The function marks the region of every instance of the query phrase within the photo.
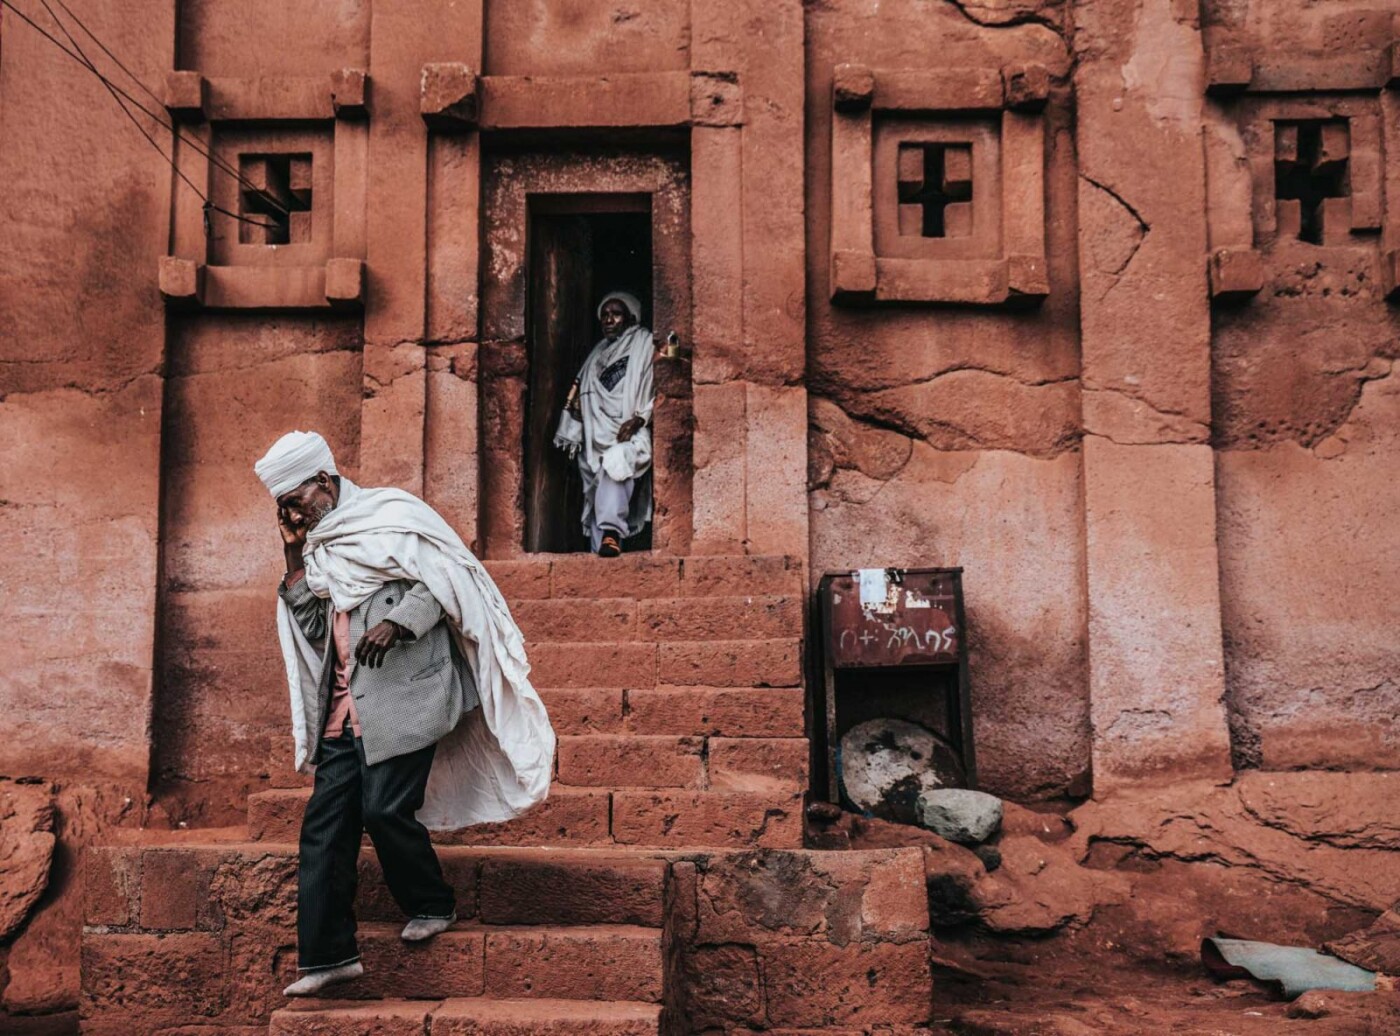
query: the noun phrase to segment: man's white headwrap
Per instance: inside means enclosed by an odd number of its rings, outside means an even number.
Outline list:
[[[323,471],[333,475],[338,473],[331,450],[322,436],[315,432],[292,431],[282,436],[255,465],[255,472],[273,497],[277,498]]]
[[[640,322],[642,314],[640,301],[632,294],[621,291],[614,291],[604,296],[597,308],[597,316],[601,321],[603,308],[607,302],[615,300],[621,302],[631,314],[635,322]]]

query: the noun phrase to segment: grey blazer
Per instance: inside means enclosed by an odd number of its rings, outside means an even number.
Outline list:
[[[369,765],[431,745],[455,728],[463,716],[481,703],[470,667],[456,646],[444,618],[444,612],[424,584],[401,581],[388,582],[350,613],[350,690],[358,717],[366,761]],[[315,596],[302,578],[289,588],[279,579],[279,596],[286,602],[308,640],[320,647],[322,658],[321,676],[313,705],[308,703],[309,762],[318,762],[321,737],[328,713],[332,673],[332,602]],[[403,628],[406,635],[389,651],[378,668],[357,666],[353,655],[363,633],[387,618]]]

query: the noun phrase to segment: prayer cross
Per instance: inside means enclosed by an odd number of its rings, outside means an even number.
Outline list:
[[[930,237],[966,236],[971,233],[972,165],[971,144],[949,144],[901,143],[898,149],[897,166],[900,234]]]
[[[312,180],[312,156],[308,154],[242,154],[239,159],[241,179],[239,198],[240,215],[246,218],[240,225],[240,243],[273,245],[310,242],[311,238]]]
[[[1346,120],[1315,121],[1275,122],[1275,202],[1281,230],[1294,222],[1285,203],[1292,202],[1297,206],[1297,238],[1317,245],[1323,242],[1325,199],[1349,197],[1348,182],[1349,134]]]

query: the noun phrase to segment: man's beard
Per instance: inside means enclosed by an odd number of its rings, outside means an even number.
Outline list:
[[[334,507],[334,503],[325,503],[327,504],[312,509],[309,514],[308,531],[316,526]]]

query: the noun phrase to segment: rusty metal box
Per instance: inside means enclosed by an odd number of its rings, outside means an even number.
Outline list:
[[[837,746],[850,727],[872,718],[902,718],[925,726],[948,744],[955,765],[948,782],[973,788],[976,780],[961,568],[866,569],[825,574],[818,585],[818,631],[822,648],[825,725],[824,740],[828,802],[841,801]]]

